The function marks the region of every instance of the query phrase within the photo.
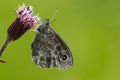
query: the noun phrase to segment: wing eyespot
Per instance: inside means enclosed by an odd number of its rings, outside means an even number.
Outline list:
[[[66,62],[68,59],[68,55],[66,54],[61,54],[59,57],[59,58],[62,62]]]
[[[63,62],[64,61],[67,59],[67,55],[63,55],[62,58]]]

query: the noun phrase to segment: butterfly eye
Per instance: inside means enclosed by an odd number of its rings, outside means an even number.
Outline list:
[[[49,25],[49,22],[46,22],[45,25]]]

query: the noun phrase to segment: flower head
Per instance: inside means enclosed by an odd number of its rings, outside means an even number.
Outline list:
[[[7,31],[7,36],[1,48],[0,49],[0,58],[2,54],[2,53],[5,49],[10,41],[13,41],[18,39],[29,29],[34,26],[35,26],[35,25],[39,20],[40,19],[36,16],[32,16],[33,12],[32,7],[30,6],[26,7],[23,3],[23,6],[19,6],[18,10],[16,10],[17,16],[17,18],[15,20],[10,26]],[[0,60],[0,62],[4,62],[6,61]]]
[[[7,33],[8,33],[9,40],[12,41],[16,40],[22,36],[25,32],[36,24],[39,20],[40,19],[36,16],[32,16],[33,12],[32,7],[30,6],[26,7],[23,3],[23,6],[19,6],[18,10],[16,10],[17,16],[17,17],[13,23],[12,23],[8,29]]]

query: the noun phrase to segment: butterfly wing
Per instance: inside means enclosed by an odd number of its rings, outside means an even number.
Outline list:
[[[46,33],[37,34],[34,41],[33,40],[32,47],[32,57],[34,62],[38,65],[44,68],[56,67],[60,69],[66,69],[70,67],[71,65],[72,67],[73,62],[73,58],[70,50],[66,44],[53,29],[49,28],[48,33],[44,34]]]
[[[56,32],[51,29],[51,31],[53,31],[54,36],[53,41],[57,42],[56,43],[56,45],[54,45],[54,54],[58,54],[54,56],[56,61],[56,67],[60,69],[66,69],[70,67],[71,65],[72,67],[73,62],[73,58],[71,52],[69,48],[66,44],[60,37],[57,33],[54,33]]]

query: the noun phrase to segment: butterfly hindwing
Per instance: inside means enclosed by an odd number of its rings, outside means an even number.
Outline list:
[[[73,58],[70,50],[64,41],[60,38],[58,34],[56,34],[54,30],[52,30],[49,26],[49,21],[47,20],[41,24],[37,29],[37,33],[35,38],[32,44],[32,57],[34,62],[38,65],[44,68],[47,68],[56,67],[60,69],[66,69],[70,67],[71,65],[72,67],[73,62]]]

